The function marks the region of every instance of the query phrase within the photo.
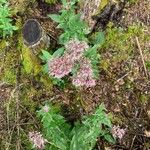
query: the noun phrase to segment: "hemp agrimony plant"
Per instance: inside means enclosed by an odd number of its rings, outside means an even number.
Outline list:
[[[8,4],[9,3],[5,0],[0,0],[0,37],[6,37],[8,35],[12,35],[13,31],[17,29],[15,26],[13,26],[11,22],[12,22],[12,19],[10,19],[11,13],[10,15],[10,10]]]
[[[51,105],[46,105],[39,111],[38,112],[38,116],[40,117],[43,127],[43,132],[42,130],[43,135],[38,132],[33,132],[29,134],[30,140],[34,145],[34,146],[38,148],[42,148],[46,150],[91,150],[95,147],[97,140],[98,136],[99,137],[103,138],[109,142],[114,143],[115,141],[110,132],[112,126],[110,120],[105,112],[105,109],[103,104],[96,109],[97,110],[93,114],[88,116],[84,116],[80,121],[74,123],[74,126],[72,126],[68,123],[67,123],[65,119],[55,107]]]
[[[87,38],[89,33],[89,29],[85,22],[81,19],[81,15],[77,13],[76,12],[76,7],[75,5],[78,0],[73,0],[69,2],[65,1],[67,0],[62,0],[63,5],[63,9],[60,11],[59,15],[53,14],[52,14],[48,16],[58,24],[57,28],[63,29],[63,33],[60,35],[59,39],[59,43],[62,47],[55,51],[52,55],[48,54],[48,52],[43,51],[43,57],[42,55],[43,60],[46,60],[47,71],[51,77],[58,80],[62,80],[62,78],[68,75],[72,75],[72,83],[76,86],[82,87],[80,86],[90,87],[95,86],[96,82],[96,78],[98,77],[98,67],[100,56],[97,51],[97,50],[103,42],[104,38],[103,33],[99,33],[95,34],[95,38],[92,38],[92,41]]]

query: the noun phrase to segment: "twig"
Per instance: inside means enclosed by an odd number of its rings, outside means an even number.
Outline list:
[[[137,36],[136,39],[137,44],[141,57],[144,69],[144,71],[147,78],[148,76],[147,71],[144,59],[141,47]]]
[[[6,106],[7,122],[7,127],[9,138],[9,142],[7,143],[11,143],[12,135],[14,131],[15,125],[14,125],[12,130],[10,130],[10,120],[9,116],[10,110],[10,104],[12,99],[13,99],[15,94],[14,94],[16,89],[15,88],[11,91],[10,96],[8,102]],[[6,150],[9,150],[10,144],[7,144]]]
[[[38,125],[39,125],[35,118],[34,117],[25,107],[20,104],[19,105],[20,107],[28,113],[35,123],[36,128],[40,128],[39,127]]]
[[[133,146],[136,136],[136,134],[133,138],[130,148],[130,150],[132,150]]]
[[[131,71],[130,71],[118,79],[117,80],[116,82],[118,82],[123,79],[131,73]]]
[[[19,112],[19,89],[16,94],[16,112],[17,126],[17,139],[18,137],[17,142],[17,150],[20,150],[20,138],[19,140],[20,134],[20,130],[19,119],[20,121]]]
[[[9,150],[9,148],[11,144],[12,136],[14,132],[15,126],[17,125],[14,125],[11,132],[9,131],[10,138],[9,136],[9,142],[7,142],[7,146],[6,150]]]
[[[21,67],[20,69],[21,65],[20,66],[21,63],[19,58],[18,65],[18,66],[16,74],[16,94],[15,92],[16,98],[15,96],[16,102],[16,116],[17,130],[17,137],[16,150],[20,150],[21,143],[20,142],[20,124],[19,126],[20,122],[19,124],[20,118],[19,113],[20,109],[19,111],[20,107],[19,108],[20,104],[19,97],[20,88],[19,83],[20,85],[20,71]]]

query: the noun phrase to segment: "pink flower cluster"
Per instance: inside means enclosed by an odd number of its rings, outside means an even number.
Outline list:
[[[65,55],[61,57],[57,57],[53,59],[48,62],[49,72],[50,75],[56,77],[56,78],[60,78],[64,77],[64,76],[69,74],[71,72],[73,65],[73,64],[72,60],[71,60],[69,55]]]
[[[32,142],[35,147],[41,150],[43,150],[45,146],[45,144],[47,141],[47,140],[43,138],[41,133],[36,131],[32,131],[34,132],[29,132],[29,138],[31,142]]]
[[[122,129],[118,126],[113,126],[112,131],[113,137],[115,138],[119,138],[121,140],[125,134],[125,129]]]
[[[70,55],[70,57],[74,62],[80,59],[82,56],[85,50],[86,50],[90,47],[89,46],[85,41],[80,41],[76,39],[73,39],[69,41],[65,46],[65,47],[67,51],[66,53]]]
[[[80,62],[80,68],[78,72],[73,78],[73,84],[76,86],[82,86],[91,87],[96,85],[95,79],[93,79],[93,72],[90,60],[89,60],[86,58],[82,58],[82,60]]]
[[[95,81],[93,78],[93,73],[91,65],[91,63],[88,59],[83,57],[83,53],[89,48],[89,45],[84,41],[80,41],[76,39],[71,39],[65,46],[65,50],[66,48],[65,54],[61,57],[57,57],[53,59],[48,62],[49,72],[50,75],[55,77],[57,78],[61,78],[67,75],[71,72],[73,67],[74,67],[75,63],[77,63],[79,62],[81,67],[80,67],[79,71],[76,76],[74,76],[73,80],[73,84],[76,86],[84,86],[88,87],[95,86]]]

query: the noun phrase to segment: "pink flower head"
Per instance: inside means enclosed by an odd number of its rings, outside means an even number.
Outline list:
[[[61,57],[57,57],[53,59],[48,62],[49,72],[50,75],[56,77],[56,78],[60,78],[64,77],[64,76],[69,74],[71,72],[73,65],[73,63],[69,55],[65,54],[67,55],[65,55]]]
[[[82,60],[80,62],[80,68],[77,74],[73,77],[73,81],[72,81],[75,86],[82,86],[91,87],[95,86],[96,82],[95,84],[95,79],[93,79],[93,72],[90,60],[89,60],[86,58],[82,58]]]
[[[46,104],[43,108],[44,113],[45,112],[49,112],[49,108]]]
[[[115,138],[119,138],[121,140],[125,134],[125,129],[122,129],[118,126],[113,126],[112,131],[113,137]]]
[[[76,39],[73,39],[69,41],[65,46],[66,49],[68,54],[69,54],[72,60],[75,61],[80,59],[86,49],[87,50],[89,48],[88,44],[84,41],[80,41]]]
[[[33,132],[29,132],[29,138],[31,142],[32,142],[35,147],[41,150],[43,150],[45,146],[45,143],[48,141],[41,136],[43,135],[39,133],[41,132],[33,131]]]

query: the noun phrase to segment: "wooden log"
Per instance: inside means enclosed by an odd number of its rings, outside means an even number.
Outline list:
[[[41,50],[41,49],[45,49],[49,47],[50,43],[50,38],[45,32],[38,21],[35,19],[30,19],[26,21],[22,29],[22,33],[23,39],[25,41],[23,41],[25,45],[31,49],[32,49],[33,53],[37,55]]]

